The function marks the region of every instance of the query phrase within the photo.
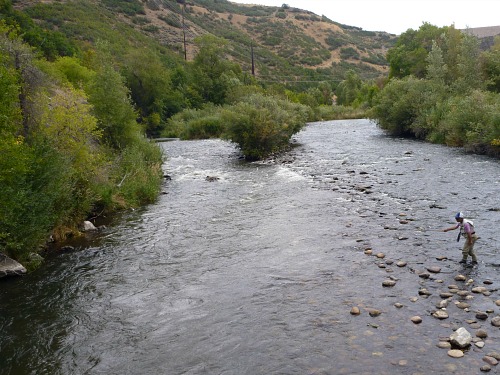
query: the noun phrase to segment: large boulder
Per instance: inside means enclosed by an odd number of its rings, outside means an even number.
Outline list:
[[[3,254],[0,254],[0,279],[9,276],[17,276],[25,274],[27,272],[26,268],[16,261],[10,258]]]

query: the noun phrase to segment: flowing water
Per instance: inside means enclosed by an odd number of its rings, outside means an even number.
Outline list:
[[[0,281],[0,374],[361,374],[385,374],[478,373],[486,354],[500,350],[500,331],[489,322],[499,313],[500,260],[498,230],[500,210],[500,165],[498,160],[466,154],[459,150],[387,136],[367,119],[312,123],[294,137],[294,148],[272,161],[249,163],[241,160],[234,145],[218,140],[163,142],[166,180],[158,203],[121,215],[109,228],[76,246],[76,250],[50,257],[42,268],[26,277]],[[456,242],[457,231],[444,233],[437,230],[451,226],[458,209],[474,222],[480,238],[476,245],[480,265],[473,268],[459,266],[463,241]],[[436,345],[463,325],[474,336],[478,327],[487,330],[484,349],[472,345],[462,358],[454,359]],[[439,320],[432,316],[441,294],[454,284],[467,291],[476,286],[487,286],[489,293],[471,293],[470,310],[457,309],[458,295],[453,295],[448,306],[449,319]],[[488,311],[488,320],[476,320],[476,311]],[[421,325],[410,322],[415,314],[423,318]],[[428,267],[441,267],[440,273],[426,273]],[[381,286],[389,278],[397,283],[392,287]],[[358,316],[349,314],[354,305],[362,312]],[[468,283],[453,279],[459,274],[465,275]],[[418,295],[423,287],[432,295]],[[371,317],[374,308],[381,314]]]

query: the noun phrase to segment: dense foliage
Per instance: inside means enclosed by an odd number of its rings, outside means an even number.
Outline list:
[[[51,235],[55,238],[64,237],[69,231],[74,231],[83,220],[96,212],[108,212],[118,208],[132,207],[156,200],[160,188],[162,155],[158,147],[146,139],[139,125],[123,79],[113,67],[105,44],[95,49],[96,70],[82,65],[80,60],[68,57],[59,57],[53,62],[37,58],[36,51],[20,39],[15,27],[0,24],[0,151],[3,155],[0,162],[0,250],[30,266],[33,256]]]
[[[467,32],[461,32],[451,27],[439,28],[425,23],[418,31],[411,29],[402,34],[395,47],[387,53],[391,66],[391,79],[377,95],[374,103],[373,116],[381,127],[394,135],[414,137],[425,140],[462,148],[472,152],[500,156],[500,94],[498,88],[498,80],[500,68],[500,40],[498,36],[494,46],[489,51],[481,52],[478,39]]]

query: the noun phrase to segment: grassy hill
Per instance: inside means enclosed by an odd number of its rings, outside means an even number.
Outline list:
[[[37,0],[33,1],[13,1],[14,6],[26,12],[43,27],[59,31],[80,43],[93,42],[97,38],[112,40],[118,54],[129,48],[154,48],[175,53],[182,58],[192,59],[196,52],[195,37],[209,33],[230,40],[230,56],[241,65],[244,71],[251,72],[253,51],[254,70],[257,78],[269,82],[304,83],[323,80],[338,81],[343,79],[347,71],[351,69],[364,79],[377,78],[386,76],[388,69],[385,53],[396,42],[396,35],[382,32],[369,32],[354,26],[343,25],[305,10],[285,6],[279,7],[253,6],[235,4],[225,0],[191,0],[187,2],[167,0],[95,0],[91,1],[73,0]]]

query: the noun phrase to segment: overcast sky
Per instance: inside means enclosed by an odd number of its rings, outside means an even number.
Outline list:
[[[454,25],[458,29],[492,26],[500,26],[500,0],[228,0],[236,3],[265,5],[270,6],[280,6],[284,4],[298,8],[311,11],[319,15],[324,15],[333,21],[350,26],[356,26],[368,31],[383,31],[399,35],[410,28],[417,30],[425,21],[439,27]]]

